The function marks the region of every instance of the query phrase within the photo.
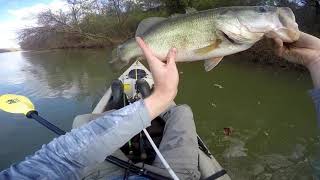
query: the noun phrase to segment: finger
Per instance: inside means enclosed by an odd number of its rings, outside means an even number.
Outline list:
[[[266,42],[268,46],[274,48],[275,46],[275,44],[274,39],[270,38],[266,38]]]
[[[171,65],[170,66],[175,64],[176,54],[176,48],[171,48],[167,56],[167,65]]]
[[[298,47],[303,47],[313,49],[320,49],[320,39],[316,37],[306,33],[302,32],[301,31],[300,37],[294,44],[293,42],[293,46]]]
[[[279,38],[275,38],[274,41],[274,50],[276,55],[281,56],[283,55],[284,45],[283,46],[283,41]]]
[[[275,47],[276,48],[282,48],[283,46],[283,42],[280,38],[276,38],[274,39]]]
[[[145,43],[142,39],[143,38],[137,37],[136,38],[136,42],[137,42],[139,46],[142,50],[147,59],[149,59],[153,58],[153,55],[150,49]]]
[[[151,50],[142,39],[143,38],[137,37],[136,36],[136,41],[142,50],[144,54],[146,57],[148,63],[151,69],[152,68],[158,66],[160,64],[164,64],[154,56]]]
[[[297,48],[291,47],[293,48],[288,49],[283,52],[283,58],[284,58],[289,61],[295,63],[305,65],[304,59],[306,52],[307,54],[308,49],[301,48]]]

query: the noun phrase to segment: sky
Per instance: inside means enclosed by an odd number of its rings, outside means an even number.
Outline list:
[[[18,42],[16,38],[17,38],[17,32],[23,28],[36,26],[36,20],[35,15],[40,12],[50,9],[54,11],[65,8],[66,4],[64,0],[0,0],[0,48],[19,48]]]

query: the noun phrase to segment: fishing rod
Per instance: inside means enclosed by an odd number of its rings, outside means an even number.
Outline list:
[[[19,95],[11,94],[0,95],[0,109],[1,109],[6,112],[10,113],[19,114],[24,114],[27,118],[36,120],[39,123],[56,134],[57,135],[64,135],[67,133],[66,132],[48,121],[40,116],[38,112],[36,111],[34,106],[33,104],[27,97]],[[166,177],[139,167],[130,163],[129,163],[111,155],[105,158],[105,160],[116,165],[120,167],[125,168],[134,173],[139,175],[143,175],[153,179],[157,179],[161,180],[164,179],[171,179],[167,177]]]
[[[144,127],[143,131],[151,145],[154,150],[159,158],[161,162],[165,168],[174,180],[179,180],[178,176],[175,173],[165,159],[155,144],[148,132]],[[129,104],[131,104],[130,100],[129,102],[128,100]],[[126,93],[125,96],[127,96]],[[129,99],[128,96],[127,99]]]
[[[178,176],[175,173],[167,162],[166,160],[161,153],[155,144],[147,130],[144,127],[143,131],[151,145],[159,158],[161,162],[165,168],[169,173],[174,180],[179,180]],[[144,99],[145,98],[147,97],[151,94],[151,90],[147,82],[147,88],[143,86],[137,86],[136,92],[135,91],[136,95],[135,96],[138,97],[137,94],[137,93],[140,93]],[[138,77],[138,69],[135,69],[135,77],[136,83],[140,80]],[[137,100],[139,100],[139,98],[134,99]],[[128,101],[130,105],[130,103],[132,102]],[[141,83],[143,83],[142,80]],[[124,95],[127,96],[127,94]],[[128,97],[127,98],[128,100]]]

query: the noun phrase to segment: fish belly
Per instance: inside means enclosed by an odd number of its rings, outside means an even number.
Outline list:
[[[206,54],[200,55],[202,54],[197,54],[194,50],[188,51],[178,51],[176,59],[177,62],[196,61],[209,59],[217,57],[222,57],[233,54],[249,49],[252,45],[253,44],[246,44],[239,46],[235,46],[231,45],[223,46],[217,48],[210,52]]]

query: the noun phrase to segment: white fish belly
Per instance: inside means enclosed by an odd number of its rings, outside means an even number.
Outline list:
[[[213,58],[217,57],[221,57],[233,54],[249,49],[252,45],[253,44],[246,44],[239,46],[240,45],[234,46],[231,45],[227,46],[223,46],[213,50],[213,51],[210,52],[205,54],[196,53],[196,51],[192,50],[193,51],[184,50],[178,51],[176,59],[177,62],[193,61],[204,60]]]

